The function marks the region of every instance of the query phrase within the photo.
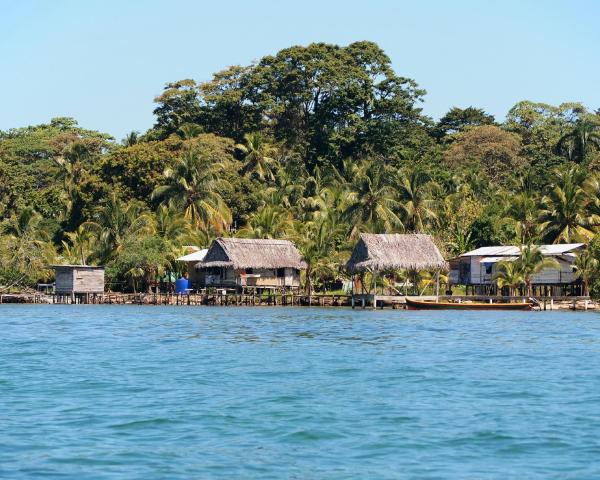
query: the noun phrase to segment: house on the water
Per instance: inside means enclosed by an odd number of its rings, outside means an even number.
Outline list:
[[[208,249],[200,249],[197,247],[192,247],[192,252],[180,257],[175,260],[185,263],[187,268],[187,278],[193,288],[201,288],[205,286],[205,270],[197,268],[196,265],[205,258],[208,251]]]
[[[416,272],[421,271],[435,271],[439,276],[439,271],[448,269],[448,265],[430,235],[422,234],[376,234],[362,233],[352,252],[351,257],[346,266],[347,270],[352,274],[368,271],[375,275],[398,270],[403,270]],[[355,283],[353,281],[353,294],[356,293]]]
[[[195,267],[204,277],[204,285],[208,287],[229,288],[238,291],[253,290],[257,291],[266,290],[295,290],[300,288],[300,271],[306,268],[306,264],[297,248],[288,240],[266,239],[218,238],[212,242],[203,260],[197,263]]]
[[[55,294],[65,299],[70,299],[71,302],[78,301],[88,303],[90,300],[90,296],[103,294],[105,285],[105,274],[104,267],[98,266],[76,265],[53,265],[55,272]]]
[[[499,262],[516,260],[520,255],[521,251],[518,246],[490,246],[478,248],[450,260],[449,284],[464,285],[474,294],[488,295],[497,293],[494,277],[499,270]],[[535,291],[544,295],[559,295],[574,294],[579,283],[574,272],[574,265],[578,252],[585,248],[585,244],[577,243],[573,244],[555,244],[538,246],[544,256],[553,257],[559,263],[559,268],[551,267],[546,268],[532,277],[532,283]]]

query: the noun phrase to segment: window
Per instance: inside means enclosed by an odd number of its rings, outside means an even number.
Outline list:
[[[253,274],[253,268],[246,268],[245,271],[246,274]]]
[[[285,277],[285,268],[278,268],[277,271],[277,276],[278,278],[282,278]]]

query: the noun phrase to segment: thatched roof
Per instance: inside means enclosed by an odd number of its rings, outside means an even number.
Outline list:
[[[448,269],[447,264],[440,252],[429,235],[421,234],[372,234],[362,233],[347,264],[347,269],[351,272],[367,270],[375,271],[400,269],[415,270]]]
[[[306,265],[299,252],[291,242],[286,240],[264,239],[216,238],[211,245],[204,259],[196,264],[196,268],[225,267],[231,267],[235,269],[258,268],[274,269],[279,268],[288,268],[305,269]]]

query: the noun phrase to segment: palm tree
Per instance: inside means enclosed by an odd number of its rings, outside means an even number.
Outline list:
[[[188,233],[190,229],[189,223],[181,213],[163,204],[160,204],[156,212],[154,218],[153,233],[173,245],[179,245],[181,237]]]
[[[131,132],[127,134],[125,138],[122,140],[122,144],[126,147],[129,147],[134,145],[138,143],[139,139],[139,132],[135,131],[131,131]]]
[[[435,211],[435,201],[431,198],[432,191],[437,187],[426,172],[418,168],[413,168],[408,170],[400,171],[397,177],[398,198],[403,212],[403,223],[406,230],[412,232],[423,232],[427,226],[437,220],[437,215]]]
[[[61,220],[65,221],[70,219],[70,223],[73,227],[83,220],[80,216],[75,218],[71,218],[81,206],[82,200],[80,187],[87,174],[86,165],[88,165],[92,155],[89,148],[80,142],[75,142],[64,152],[64,154],[54,158],[55,163],[59,168],[58,178],[62,180],[63,186],[63,192],[61,192],[61,199],[66,208],[61,215]]]
[[[98,248],[98,256],[102,262],[106,261],[122,248],[123,244],[127,238],[135,235],[149,233],[152,229],[152,218],[144,209],[143,204],[133,201],[126,203],[119,198],[115,191],[107,199],[105,203],[96,210],[95,221],[86,222],[84,226],[97,234],[100,241]]]
[[[79,226],[77,230],[73,232],[67,232],[66,235],[68,241],[62,240],[63,250],[62,255],[68,262],[77,264],[86,265],[94,253],[94,245],[96,238],[92,231],[84,224]]]
[[[519,263],[515,261],[503,261],[498,263],[499,270],[495,274],[493,278],[499,289],[506,287],[509,289],[509,295],[513,296],[516,289],[525,284],[525,279]]]
[[[585,172],[577,167],[573,167],[567,170],[559,170],[555,172],[555,179],[553,187],[543,199],[539,219],[540,228],[546,240],[553,243],[588,242],[594,235],[593,229],[595,221],[594,216],[589,214],[588,209],[590,198],[584,187]]]
[[[539,214],[538,203],[534,197],[527,191],[522,190],[510,198],[506,207],[505,214],[515,222],[515,231],[520,243],[528,243],[534,241],[537,236],[539,227],[538,216]]]
[[[593,256],[589,250],[585,250],[578,254],[575,263],[575,278],[580,278],[582,286],[582,295],[585,296],[589,295],[589,288],[590,280],[598,273],[599,263],[597,259]]]
[[[182,210],[186,216],[195,226],[204,225],[211,225],[218,231],[222,231],[232,222],[231,213],[220,195],[218,191],[224,181],[218,179],[218,172],[223,169],[223,164],[211,157],[194,149],[189,149],[180,157],[175,160],[175,165],[164,170],[164,176],[167,182],[153,191],[152,198],[161,200],[174,208]]]
[[[472,234],[472,230],[466,228],[462,228],[459,224],[454,224],[452,228],[449,233],[450,235],[450,241],[448,242],[448,246],[452,253],[459,255],[468,251],[474,248],[474,244]]]
[[[299,239],[299,248],[307,265],[306,274],[306,285],[307,293],[311,296],[314,286],[321,280],[328,277],[332,277],[336,271],[337,247],[336,240],[340,235],[339,227],[331,224],[327,218],[322,218],[312,222],[308,222],[306,225],[302,235]]]
[[[349,204],[344,212],[343,219],[354,223],[355,228],[362,227],[378,233],[403,229],[403,225],[399,216],[395,213],[399,208],[395,193],[389,181],[389,172],[381,162],[368,162],[363,164],[354,182],[351,186],[351,191],[349,195]]]
[[[566,155],[569,160],[574,161],[580,164],[587,160],[587,155],[592,148],[600,149],[600,124],[596,121],[590,118],[583,118],[578,120],[572,130],[561,138],[557,145],[558,152]]]
[[[185,140],[189,140],[196,137],[202,133],[202,127],[196,124],[192,123],[184,123],[179,129],[179,133],[181,137]]]
[[[546,268],[560,268],[560,266],[556,259],[544,256],[538,247],[527,245],[523,247],[522,246],[519,258],[513,262],[517,264],[517,268],[521,271],[525,283],[528,297],[532,295],[532,277]]]
[[[244,156],[244,163],[243,172],[246,174],[256,174],[257,177],[262,180],[264,179],[273,180],[274,176],[273,170],[275,161],[272,156],[275,152],[275,148],[268,143],[264,135],[258,132],[244,134],[245,144],[237,144],[236,147]]]
[[[50,239],[50,232],[43,226],[41,215],[32,208],[28,207],[23,209],[2,224],[2,231],[4,237],[0,236],[0,240],[4,240],[2,247],[4,255],[0,269],[6,272],[10,272],[10,282],[4,288],[15,286],[30,285],[40,279],[50,278],[51,272],[48,266],[52,264],[56,257],[56,251]]]
[[[241,229],[237,232],[237,236],[245,238],[284,238],[292,229],[293,224],[291,215],[285,210],[277,206],[271,205],[266,205],[251,215],[245,227]]]

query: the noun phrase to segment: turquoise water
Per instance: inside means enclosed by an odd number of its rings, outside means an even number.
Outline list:
[[[255,478],[344,479],[421,478],[425,479],[600,478],[600,316],[590,313],[354,311],[347,309],[94,306],[2,306],[0,312],[0,478],[121,479]]]

